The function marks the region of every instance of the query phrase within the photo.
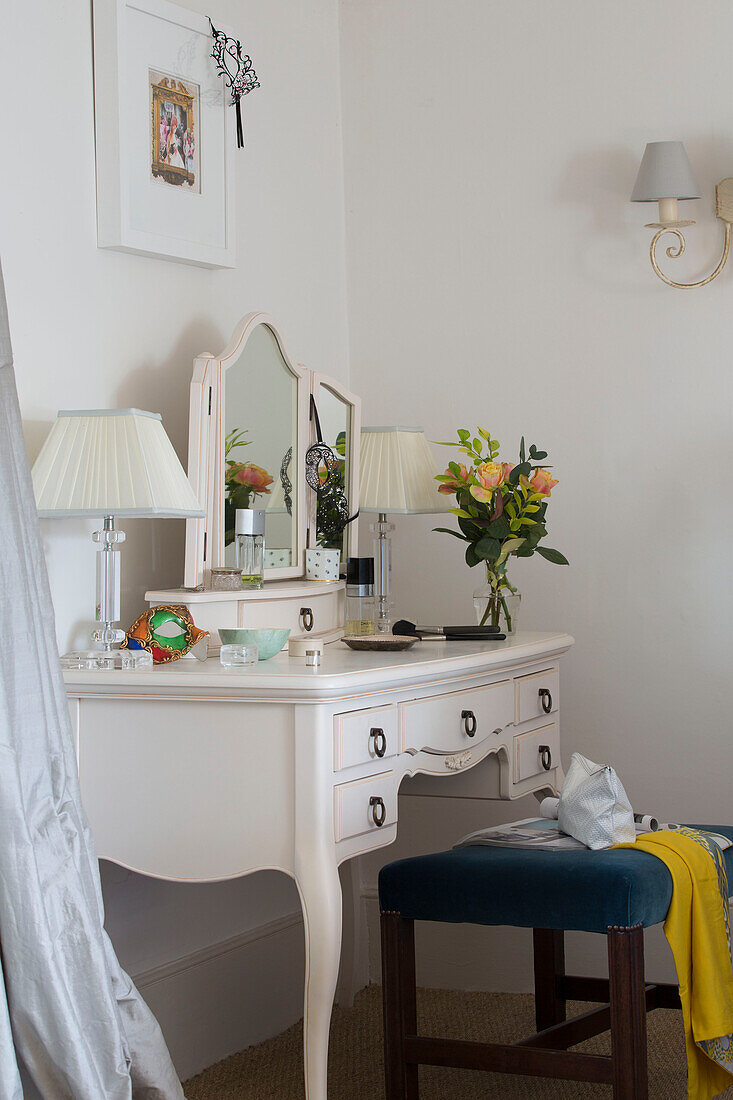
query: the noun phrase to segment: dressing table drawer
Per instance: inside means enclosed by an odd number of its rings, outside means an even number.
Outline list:
[[[324,635],[338,630],[342,627],[341,599],[342,585],[335,582],[333,586],[326,584],[323,589],[307,595],[284,598],[272,598],[239,602],[239,626],[251,628],[285,628],[290,630],[292,635]]]
[[[514,690],[512,681],[507,680],[480,688],[400,704],[402,725],[402,748],[452,753],[479,743],[514,721]]]
[[[397,801],[394,772],[387,772],[348,783],[339,785],[334,788],[334,825],[335,841],[339,841],[371,832],[377,833],[383,828],[396,822],[397,818]]]
[[[354,766],[392,757],[398,753],[398,714],[396,706],[392,705],[334,716],[334,770],[337,771]]]
[[[516,723],[519,724],[542,717],[547,714],[557,711],[559,704],[559,669],[555,666],[543,671],[515,679],[516,691]]]
[[[514,781],[518,782],[551,771],[560,764],[559,728],[555,722],[514,737]]]

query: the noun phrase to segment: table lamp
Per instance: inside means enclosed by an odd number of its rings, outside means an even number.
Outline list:
[[[89,667],[95,667],[95,658],[105,658],[101,667],[130,666],[147,662],[150,654],[114,650],[126,635],[114,625],[120,618],[120,545],[125,539],[124,533],[115,528],[115,517],[201,517],[205,515],[166,434],[159,414],[133,409],[60,411],[33,466],[32,477],[39,518],[100,517],[104,526],[91,535],[98,547],[96,577],[96,620],[100,625],[90,635],[99,648],[87,654],[66,654],[61,662],[76,668],[86,657]]]
[[[439,492],[435,476],[439,471],[422,428],[392,427],[366,427],[361,430],[359,513],[378,513],[378,521],[369,528],[377,537],[378,582],[378,614],[376,628],[378,632],[387,632],[389,628],[389,582],[391,548],[389,536],[395,526],[387,522],[387,514],[427,514],[448,512],[452,502]]]

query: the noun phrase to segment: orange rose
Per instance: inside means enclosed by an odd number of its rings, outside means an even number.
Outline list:
[[[452,481],[442,482],[437,490],[444,494],[452,494],[458,492],[460,489],[465,487],[465,482],[468,480],[469,472],[464,464],[459,464],[460,470],[460,481],[448,467],[445,471],[445,475],[451,477]]]
[[[493,462],[483,462],[476,467],[475,475],[480,484],[471,486],[471,495],[478,501],[486,503],[492,499],[493,494],[505,481],[505,476],[504,464]]]
[[[529,481],[529,485],[533,492],[549,497],[553,488],[559,482],[551,477],[548,471],[543,469],[536,469]]]

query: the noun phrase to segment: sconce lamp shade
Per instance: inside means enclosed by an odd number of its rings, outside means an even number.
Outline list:
[[[163,427],[160,415],[135,409],[60,411],[33,467],[32,476],[38,512],[40,517],[91,516],[205,517],[203,511]]]
[[[439,472],[423,430],[419,428],[391,427],[368,427],[362,429],[360,455],[361,471],[359,501],[360,513],[427,514],[449,511],[451,500],[438,492],[438,484],[433,478]]]
[[[642,159],[631,198],[632,202],[649,202],[667,198],[692,199],[700,197],[699,188],[696,181],[683,143],[675,141],[648,142]]]

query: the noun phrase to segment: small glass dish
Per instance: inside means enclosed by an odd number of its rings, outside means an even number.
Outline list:
[[[211,570],[211,589],[217,591],[239,591],[242,587],[241,570],[233,568],[226,568],[216,568]]]
[[[220,651],[220,661],[221,665],[227,668],[236,668],[257,663],[258,659],[258,653],[257,646],[253,644],[246,644],[238,643],[236,644],[222,644]]]

